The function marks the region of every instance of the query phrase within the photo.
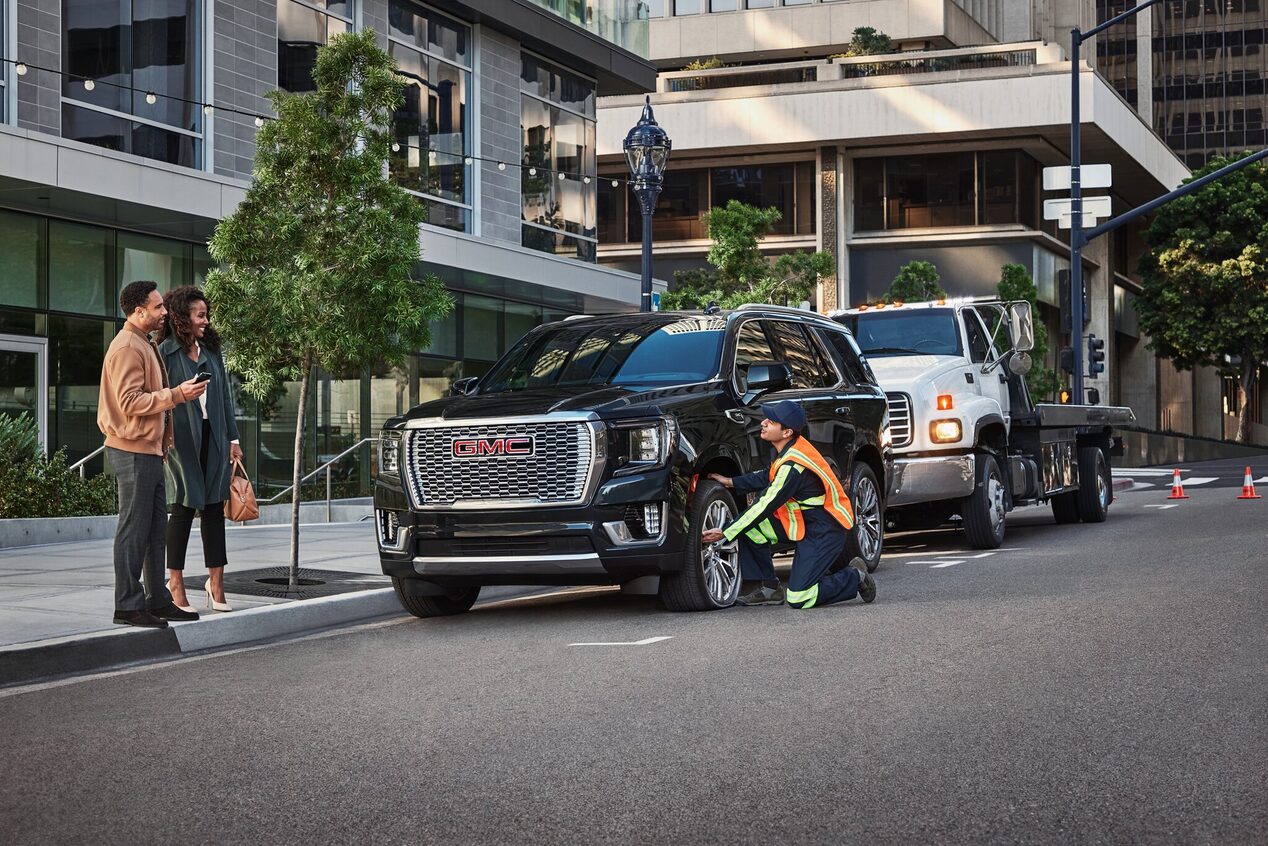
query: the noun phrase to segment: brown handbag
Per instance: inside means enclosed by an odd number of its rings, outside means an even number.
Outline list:
[[[254,491],[240,459],[232,461],[232,472],[229,496],[226,506],[226,517],[230,520],[236,522],[245,522],[259,518],[259,508]]]

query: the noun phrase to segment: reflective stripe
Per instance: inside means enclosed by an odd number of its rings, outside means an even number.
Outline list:
[[[855,522],[852,505],[841,484],[827,463],[811,443],[800,436],[789,449],[772,466],[772,471],[789,463],[793,463],[811,470],[820,478],[826,489],[825,509],[838,523],[848,530],[853,528]]]
[[[794,502],[787,503],[787,518],[785,526],[789,540],[796,542],[801,540],[804,535],[804,522],[800,515],[800,507]]]
[[[729,541],[733,540],[741,533],[746,531],[756,519],[760,517],[774,500],[793,469],[795,465],[784,463],[772,476],[770,483],[760,498],[746,511],[724,530],[724,537]]]
[[[773,526],[769,520],[763,520],[758,527],[768,542],[773,544],[778,542],[778,536]]]
[[[786,593],[786,601],[791,606],[803,609],[810,609],[816,604],[819,591],[819,585],[817,583],[808,589],[803,591],[796,591],[789,589]]]
[[[767,541],[765,535],[757,528],[751,528],[745,532],[745,536],[754,543],[764,545]]]
[[[825,502],[825,496],[822,495],[808,499],[799,501],[798,505],[803,507],[816,506],[822,506]]]

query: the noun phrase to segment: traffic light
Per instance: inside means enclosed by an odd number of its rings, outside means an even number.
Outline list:
[[[1068,374],[1073,374],[1075,369],[1074,358],[1074,350],[1070,347],[1064,347],[1059,350],[1059,366],[1061,370]]]
[[[1093,334],[1089,334],[1087,338],[1087,358],[1089,375],[1094,377],[1105,371],[1105,366],[1103,363],[1105,358],[1104,347],[1106,342]]]
[[[1067,388],[1063,388],[1059,390],[1058,397],[1058,402],[1061,404],[1070,404],[1072,397],[1072,391]]]

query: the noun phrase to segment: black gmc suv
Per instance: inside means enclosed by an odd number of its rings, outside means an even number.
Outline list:
[[[849,332],[839,324],[809,312],[770,306],[746,306],[733,311],[669,312],[570,318],[531,330],[479,380],[459,380],[452,396],[430,401],[386,422],[380,437],[375,503],[380,559],[404,608],[420,617],[466,612],[484,585],[519,584],[552,585],[619,584],[630,593],[655,593],[672,610],[709,610],[733,605],[741,583],[735,546],[700,544],[702,529],[723,526],[739,512],[730,492],[707,474],[736,475],[762,467],[774,454],[759,438],[760,402],[790,398],[804,405],[811,439],[846,483],[857,514],[847,549],[875,569],[881,555],[888,426],[886,399]]]

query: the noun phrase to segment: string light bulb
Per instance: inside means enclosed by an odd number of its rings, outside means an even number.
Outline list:
[[[558,174],[558,178],[560,181],[564,181],[566,177],[566,175],[563,171]]]
[[[391,145],[391,150],[394,152],[400,152],[400,146],[399,142],[393,141]]]
[[[152,105],[156,103],[157,97],[154,91],[148,91],[145,96],[146,103]]]
[[[18,62],[15,67],[16,73],[20,76],[24,76],[27,74],[28,70],[26,63],[22,62]]]
[[[264,117],[257,115],[254,121],[256,127],[262,127],[264,123]]]
[[[211,104],[205,104],[203,107],[203,114],[207,116],[211,116],[215,110]]]
[[[589,176],[584,176],[582,182],[587,185],[591,183],[591,177]]]
[[[469,166],[473,164],[474,159],[470,156],[465,156],[463,162],[464,160],[464,165]]]
[[[506,171],[506,162],[497,162],[497,169],[500,171]]]
[[[530,176],[534,176],[534,178],[537,174],[537,169],[534,167],[530,167],[528,172]]]
[[[83,86],[86,91],[93,91],[95,88],[95,81],[91,79],[85,79],[83,82]]]
[[[619,186],[619,180],[615,179],[611,179],[611,187],[616,188]]]

